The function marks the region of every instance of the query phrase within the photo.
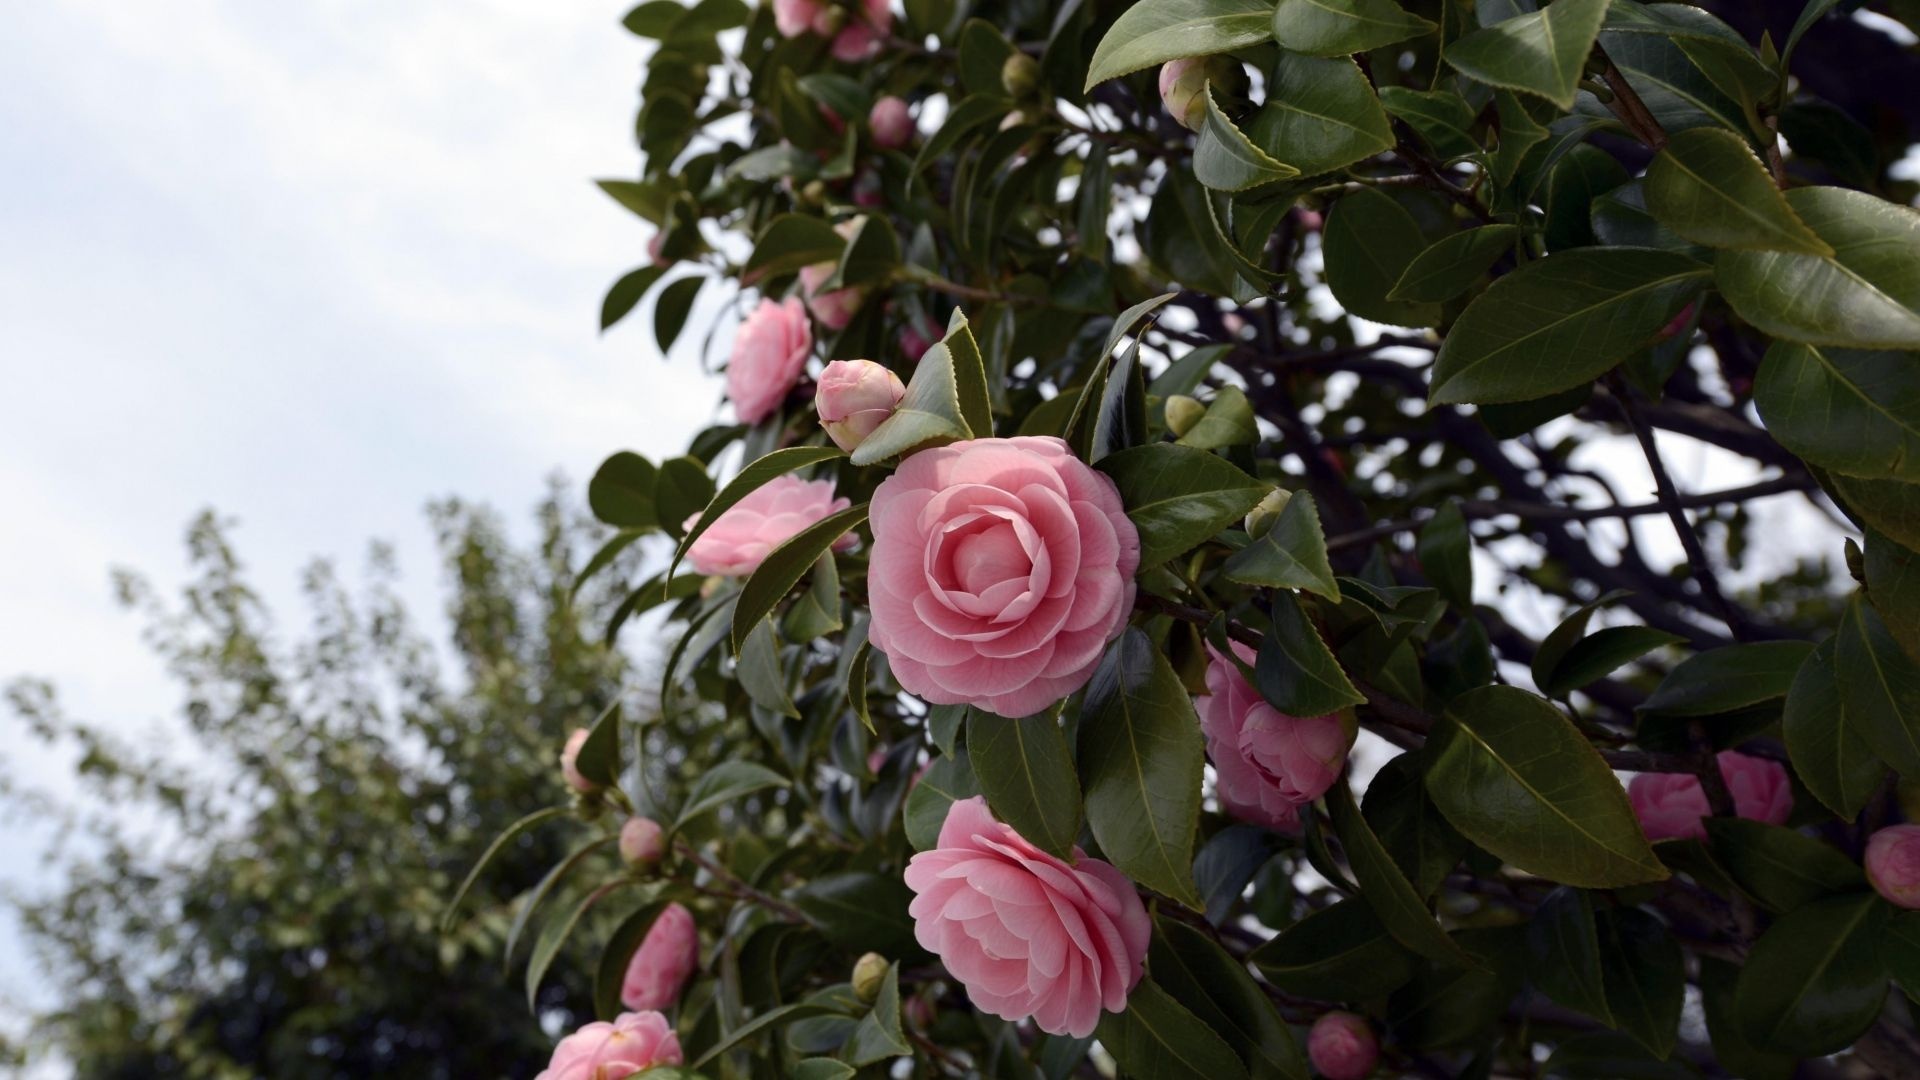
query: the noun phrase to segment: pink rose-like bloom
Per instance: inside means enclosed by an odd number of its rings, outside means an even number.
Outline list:
[[[802,373],[813,344],[805,307],[799,299],[793,297],[783,302],[765,299],[750,313],[735,335],[727,375],[727,392],[742,423],[756,424],[774,413]]]
[[[879,53],[882,40],[889,34],[893,19],[888,0],[860,0],[859,13],[835,35],[830,51],[834,59],[847,63],[855,63],[870,59]]]
[[[687,909],[678,903],[670,903],[658,916],[629,962],[622,984],[621,1001],[626,1008],[638,1010],[665,1009],[676,1002],[685,983],[699,964],[699,940],[693,917]]]
[[[658,862],[664,853],[663,831],[660,825],[650,817],[634,816],[623,823],[617,844],[621,858],[628,866],[640,867],[649,866]]]
[[[822,425],[837,446],[850,453],[892,414],[905,395],[906,388],[897,375],[883,365],[865,359],[850,361],[834,361],[828,364],[820,376],[815,402]]]
[[[1707,837],[1703,818],[1712,814],[1708,799],[1696,776],[1678,773],[1642,773],[1628,783],[1628,796],[1634,812],[1649,840]],[[1719,769],[1733,799],[1737,816],[1777,825],[1784,824],[1792,809],[1792,791],[1786,771],[1779,763],[1724,750],[1715,756]]]
[[[568,737],[560,754],[559,761],[565,782],[575,790],[583,794],[590,794],[600,789],[599,785],[585,777],[577,768],[577,756],[590,735],[587,729],[575,729]]]
[[[1865,868],[1869,882],[1882,897],[1902,908],[1920,908],[1920,825],[1903,824],[1880,829],[1868,841],[1865,857]]]
[[[1327,1080],[1362,1080],[1372,1072],[1378,1061],[1379,1047],[1377,1038],[1365,1018],[1350,1012],[1336,1011],[1322,1015],[1313,1025],[1308,1036],[1308,1054],[1314,1069]]]
[[[558,1044],[547,1068],[537,1075],[536,1080],[622,1080],[633,1073],[658,1066],[684,1064],[683,1053],[676,1034],[662,1014],[652,1011],[622,1013],[614,1022],[594,1022],[581,1027]]]
[[[1034,714],[1085,685],[1104,647],[1121,632],[1133,604],[1141,544],[1112,481],[1073,456],[1065,441],[1052,437],[982,438],[915,453],[878,487],[870,503],[874,541],[869,567],[870,641],[886,655],[901,686],[934,704],[969,704],[1012,718]]]
[[[1339,777],[1353,739],[1337,714],[1297,718],[1280,712],[1265,701],[1230,659],[1215,652],[1205,673],[1209,694],[1195,699],[1202,727],[1217,774],[1217,793],[1223,808],[1234,817],[1278,831],[1293,832],[1298,826],[1298,808],[1325,793]],[[1254,650],[1236,641],[1232,646],[1244,662],[1254,662]]]
[[[777,31],[784,37],[789,38],[800,36],[813,28],[815,21],[825,14],[828,6],[818,0],[773,0],[773,9]]]
[[[1114,867],[1074,849],[1071,864],[1039,850],[991,815],[983,798],[975,797],[951,804],[936,846],[911,858],[904,881],[917,894],[910,907],[918,943],[938,955],[947,969],[963,984],[976,1008],[1013,1022],[1031,1017],[1040,1031],[1082,1038],[1092,1033],[1103,1009],[1119,1013],[1142,976],[1150,932],[1148,916],[1134,886]]]
[[[895,96],[883,96],[870,108],[869,123],[875,144],[884,149],[899,149],[908,143],[915,132],[915,126],[907,102]]]
[[[704,575],[749,576],[774,548],[813,524],[850,506],[848,498],[835,498],[832,480],[807,481],[789,474],[769,480],[721,515],[688,549],[687,559],[697,571]],[[836,549],[852,545],[851,534],[836,542]],[[698,518],[696,514],[685,523],[689,529]]]

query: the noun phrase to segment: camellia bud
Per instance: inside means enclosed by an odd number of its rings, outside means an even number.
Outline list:
[[[1165,415],[1168,428],[1176,438],[1185,436],[1208,410],[1204,404],[1187,395],[1172,395],[1165,402]]]
[[[1920,908],[1920,825],[1904,824],[1884,828],[1874,833],[1868,842],[1865,854],[1865,867],[1868,880],[1876,891],[1889,902],[1903,908]]]
[[[1179,59],[1167,62],[1160,70],[1159,87],[1164,105],[1175,120],[1191,130],[1199,130],[1206,116],[1206,88],[1211,82],[1216,101],[1223,108],[1229,108],[1246,96],[1248,80],[1243,67],[1229,56],[1214,56]]]
[[[1039,86],[1041,71],[1038,61],[1024,52],[1015,51],[1004,62],[1001,73],[1002,85],[1009,96],[1016,100],[1024,100],[1034,94]]]
[[[630,868],[636,870],[650,869],[659,862],[664,852],[664,839],[662,827],[651,818],[636,815],[623,823],[618,840],[618,849],[623,862]]]
[[[861,1002],[869,1004],[875,1001],[880,993],[890,964],[885,958],[874,952],[867,952],[856,961],[851,980],[853,990]]]
[[[885,149],[899,149],[907,145],[915,132],[915,125],[907,104],[903,99],[893,96],[883,96],[870,108],[869,123],[875,145]]]
[[[1277,488],[1261,500],[1245,517],[1244,526],[1250,537],[1257,540],[1266,535],[1290,500],[1291,492],[1283,488]]]
[[[816,179],[808,182],[800,191],[800,197],[803,202],[812,205],[818,205],[824,202],[827,192],[827,188],[823,181]]]
[[[893,414],[906,392],[904,384],[890,369],[873,361],[861,359],[850,361],[833,361],[826,366],[819,379],[815,402],[822,426],[837,446],[850,453],[869,435]]]
[[[564,746],[559,759],[564,779],[569,786],[581,794],[593,794],[599,790],[599,785],[588,779],[577,768],[577,758],[589,735],[587,729],[575,729],[569,736]]]
[[[1308,1055],[1315,1071],[1327,1080],[1362,1080],[1373,1072],[1379,1057],[1378,1041],[1366,1019],[1352,1012],[1337,1011],[1324,1014],[1310,1029],[1308,1040]]]

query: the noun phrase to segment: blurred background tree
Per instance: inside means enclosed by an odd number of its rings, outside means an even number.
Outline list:
[[[354,587],[323,561],[305,573],[310,618],[297,633],[277,625],[247,581],[230,522],[205,512],[187,530],[190,580],[171,602],[134,573],[116,574],[117,591],[182,689],[181,745],[135,745],[63,713],[52,685],[25,679],[8,688],[15,729],[76,750],[81,798],[52,802],[17,788],[12,797],[65,815],[61,890],[18,902],[59,1004],[33,1034],[87,1077],[531,1076],[543,1066],[552,1044],[501,967],[512,898],[564,854],[565,834],[549,830],[525,834],[483,875],[451,936],[438,928],[448,895],[492,838],[520,815],[567,798],[554,762],[565,733],[609,704],[632,665],[579,628],[606,606],[595,593],[568,607],[573,572],[598,531],[555,489],[537,510],[537,545],[517,548],[497,513],[452,499],[431,506],[448,594],[449,649],[438,649],[398,599],[392,555],[375,544],[365,585]],[[557,992],[590,965],[559,964]],[[576,1022],[570,1015],[548,1013],[554,1029]]]

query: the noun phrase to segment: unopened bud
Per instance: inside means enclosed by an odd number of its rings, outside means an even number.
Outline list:
[[[1199,130],[1206,116],[1206,91],[1210,83],[1216,101],[1221,108],[1230,110],[1246,97],[1249,85],[1244,66],[1227,55],[1178,59],[1163,64],[1159,77],[1159,87],[1163,103],[1175,120],[1191,130]]]
[[[1016,100],[1025,100],[1038,89],[1041,73],[1040,65],[1032,56],[1017,50],[1007,58],[1002,67],[1001,76],[1002,85],[1008,95]]]
[[[811,205],[818,205],[824,202],[827,192],[827,188],[823,181],[816,179],[807,183],[801,190],[800,195],[801,201]]]
[[[580,728],[571,732],[560,754],[559,761],[565,782],[575,791],[584,795],[595,794],[599,789],[600,785],[589,779],[580,772],[577,766],[577,758],[589,736],[588,729]]]
[[[635,816],[623,823],[618,841],[619,853],[624,863],[630,868],[637,871],[650,869],[659,862],[664,852],[664,839],[662,827],[651,818]]]
[[[1244,525],[1250,537],[1257,540],[1267,534],[1290,500],[1291,492],[1283,488],[1278,488],[1268,494],[1245,516]]]
[[[836,445],[850,453],[869,435],[891,416],[905,395],[905,385],[891,370],[880,364],[863,360],[829,362],[819,378],[815,402],[823,428]]]
[[[885,958],[874,952],[868,952],[859,958],[854,968],[851,981],[856,996],[864,1003],[871,1004],[878,998],[890,965]]]
[[[1165,415],[1168,428],[1176,438],[1184,436],[1206,414],[1207,406],[1188,395],[1172,395],[1165,402]]]

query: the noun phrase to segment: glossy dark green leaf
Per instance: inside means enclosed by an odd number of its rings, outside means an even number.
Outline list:
[[[891,957],[916,949],[912,921],[908,911],[913,895],[896,870],[889,873],[853,871],[820,875],[787,895],[830,942],[853,953],[869,950]]]
[[[709,504],[715,493],[715,486],[702,461],[690,456],[681,456],[663,461],[658,468],[654,491],[654,502],[660,526],[672,536],[683,536],[683,523]]]
[[[1800,641],[1769,641],[1726,646],[1693,655],[1674,667],[1640,708],[1643,713],[1688,717],[1726,713],[1785,697],[1798,670],[1812,649],[1811,643]]]
[[[1765,333],[1784,340],[1867,349],[1920,349],[1920,213],[1863,193],[1838,188],[1816,187],[1788,190],[1785,200],[1809,228],[1835,252],[1830,256],[1780,252],[1726,251],[1716,261],[1715,276],[1719,289],[1737,313]]]
[[[624,979],[632,958],[659,915],[666,907],[665,901],[645,904],[622,919],[602,948],[594,973],[593,994],[595,1018],[610,1022],[625,1010],[621,1000]]]
[[[1788,204],[1761,161],[1743,138],[1725,129],[1704,127],[1677,133],[1648,167],[1644,189],[1646,206],[1659,221],[1681,237],[1715,248],[1796,252],[1814,256],[1830,256],[1834,250],[1812,232]]]
[[[803,214],[784,214],[773,218],[761,232],[742,271],[742,283],[749,284],[767,278],[795,272],[806,266],[824,262],[837,262],[846,245],[845,239],[824,218]]]
[[[441,920],[442,933],[451,932],[456,914],[475,883],[496,856],[528,830],[544,822],[569,813],[569,807],[548,807],[530,813],[512,823],[493,840],[473,865],[448,903]]]
[[[1544,686],[1550,680],[1554,670],[1575,644],[1586,635],[1586,629],[1593,615],[1600,609],[1631,593],[1625,590],[1613,590],[1591,602],[1577,608],[1563,619],[1541,642],[1532,662],[1531,671],[1535,684]]]
[[[1142,630],[1129,627],[1107,651],[1088,682],[1078,724],[1078,762],[1088,824],[1107,859],[1130,878],[1197,910],[1202,906],[1192,878],[1194,839],[1198,821],[1205,746],[1189,694],[1165,657]]]
[[[1267,487],[1224,459],[1208,452],[1170,444],[1151,444],[1120,451],[1100,460],[1098,467],[1114,481],[1142,542],[1140,566],[1143,571],[1197,546],[1241,518],[1266,495]]]
[[[1124,1012],[1102,1014],[1095,1035],[1119,1065],[1124,1075],[1170,1080],[1247,1080],[1248,1070],[1230,1045],[1217,1032],[1161,988],[1152,978],[1144,979],[1132,990]]]
[[[919,361],[907,385],[906,393],[892,415],[860,442],[851,455],[853,465],[874,465],[917,449],[972,438],[975,434],[962,407],[960,356],[945,342],[930,347]],[[972,359],[977,363],[977,350]]]
[[[1467,157],[1480,151],[1479,142],[1471,132],[1477,120],[1475,112],[1458,93],[1448,89],[1424,91],[1395,86],[1381,86],[1378,92],[1382,104],[1392,116],[1403,121],[1424,140],[1435,157],[1445,162]],[[1424,297],[1403,297],[1403,299],[1424,299]]]
[[[821,291],[883,283],[890,279],[901,263],[901,251],[897,235],[887,219],[880,215],[863,215],[853,220],[858,222],[832,272],[818,287]]]
[[[1472,539],[1458,500],[1449,500],[1421,528],[1417,537],[1416,552],[1423,574],[1450,604],[1463,611],[1472,611],[1473,577],[1471,558]]]
[[[522,897],[508,930],[507,938],[502,955],[503,969],[510,966],[521,937],[531,924],[534,915],[559,884],[596,851],[602,850],[615,841],[615,836],[602,836],[574,848],[566,857],[549,869],[540,881]]]
[[[1618,1027],[1660,1058],[1670,1055],[1677,1041],[1686,982],[1681,948],[1658,917],[1635,907],[1616,907],[1595,914],[1604,985],[1611,1014]]]
[[[1207,187],[1221,191],[1237,192],[1299,175],[1299,170],[1290,165],[1277,161],[1250,140],[1219,107],[1210,86],[1207,91],[1205,119],[1195,144],[1192,167],[1196,178]]]
[[[1276,852],[1276,841],[1267,830],[1251,825],[1235,824],[1216,831],[1201,847],[1192,866],[1195,885],[1203,900],[1208,921],[1217,925],[1227,918],[1231,909],[1255,874]]]
[[[1781,341],[1767,351],[1754,386],[1754,402],[1773,437],[1798,456],[1825,469],[1852,476],[1920,482],[1920,355],[1908,352],[1851,350]]]
[[[1734,1007],[1734,1000],[1740,969],[1730,961],[1704,956],[1699,959],[1699,978],[1703,1011],[1713,1051],[1722,1066],[1732,1074],[1747,1080],[1792,1080],[1798,1065],[1797,1057],[1761,1050],[1752,1044],[1741,1029]]]
[[[908,840],[915,850],[924,851],[936,846],[940,830],[953,803],[982,794],[979,782],[974,774],[964,749],[958,749],[956,753],[935,758],[907,794],[903,819]]]
[[[1204,450],[1216,450],[1232,446],[1251,445],[1259,442],[1260,436],[1253,407],[1242,390],[1229,384],[1220,388],[1208,404],[1206,411],[1197,422],[1176,440],[1178,444]]]
[[[740,646],[734,675],[755,705],[774,713],[796,719],[802,715],[793,701],[780,651],[780,644],[771,619],[762,618],[746,636]]]
[[[1325,225],[1323,245],[1327,284],[1338,301],[1351,313],[1376,322],[1405,327],[1424,327],[1438,324],[1442,312],[1437,304],[1388,299],[1425,243],[1418,224],[1410,212],[1385,193],[1369,187],[1342,197],[1331,210]]]
[[[1591,245],[1596,241],[1591,224],[1591,207],[1595,199],[1627,183],[1631,176],[1614,156],[1594,145],[1582,143],[1571,147],[1547,170],[1539,197],[1545,211],[1544,243],[1548,252],[1558,252]]]
[[[1329,57],[1364,52],[1432,32],[1437,28],[1432,22],[1411,14],[1391,0],[1280,0],[1272,18],[1273,39],[1286,49],[1315,56]]]
[[[829,515],[786,540],[767,555],[742,586],[738,603],[733,613],[731,636],[735,652],[759,622],[767,617],[803,576],[835,542],[866,520],[869,505],[863,503]]]
[[[1351,898],[1310,914],[1252,952],[1248,958],[1274,986],[1285,992],[1323,1001],[1362,1001],[1387,993],[1412,978],[1414,958],[1386,930],[1366,902]]]
[[[774,1007],[740,1025],[720,1039],[692,1063],[694,1068],[701,1068],[719,1058],[722,1054],[775,1027],[813,1017],[833,1014],[837,1011],[821,1004],[797,1002]]]
[[[1303,589],[1325,597],[1337,603],[1342,597],[1328,558],[1325,539],[1316,506],[1310,493],[1302,490],[1293,493],[1266,534],[1229,556],[1223,568],[1224,575],[1231,581],[1273,588]]]
[[[995,816],[1037,847],[1064,859],[1071,851],[1080,832],[1083,800],[1069,747],[1054,710],[1022,718],[1006,718],[970,709],[965,723],[969,762]]]
[[[1365,76],[1351,59],[1314,57],[1282,51],[1269,84],[1266,102],[1244,128],[1249,138],[1276,159],[1296,168],[1302,176],[1312,176],[1343,168],[1391,148],[1394,142],[1387,115]]]
[[[1888,912],[1886,904],[1870,892],[1813,901],[1778,919],[1756,943],[1739,978],[1733,1007],[1742,1032],[1757,1047],[1808,1057],[1832,1053],[1849,1046],[1877,1018],[1887,991],[1888,974],[1880,940]]]
[[[673,822],[673,831],[677,832],[699,816],[758,791],[789,786],[787,779],[767,768],[747,761],[724,761],[703,772],[694,783]]]
[[[706,278],[696,275],[679,278],[664,288],[654,306],[654,332],[657,345],[663,355],[668,353],[684,327]]]
[[[1306,1062],[1288,1026],[1242,962],[1231,955],[1203,931],[1178,921],[1158,916],[1147,961],[1160,987],[1220,1036],[1236,1051],[1254,1078],[1307,1078]]]
[[[1920,999],[1920,943],[1920,911],[1909,911],[1896,912],[1889,918],[1883,932],[1881,946],[1890,973],[1910,998]]]
[[[1444,302],[1469,290],[1504,255],[1511,251],[1519,235],[1518,225],[1493,224],[1453,233],[1423,250],[1409,262],[1388,295],[1392,301]]]
[[[1648,845],[1617,778],[1578,729],[1546,700],[1516,688],[1492,685],[1456,696],[1428,741],[1427,788],[1436,805],[1456,829],[1479,846],[1519,868],[1560,883],[1595,888],[1615,887],[1665,879],[1669,874]]]
[[[1090,62],[1084,89],[1089,90],[1101,82],[1173,60],[1211,55],[1249,47],[1271,39],[1272,4],[1256,0],[1144,0],[1126,9],[1101,39]]]
[[[582,744],[576,757],[576,768],[586,779],[602,786],[617,785],[620,772],[620,747],[623,741],[620,703],[616,701],[602,710],[588,730],[588,737]]]
[[[539,989],[554,960],[586,912],[612,891],[633,884],[629,879],[601,886],[582,895],[544,925],[531,950],[524,980],[528,1009],[537,1013]]]
[[[901,1026],[901,1008],[898,984],[898,962],[889,964],[882,979],[878,995],[870,1009],[861,1019],[848,1040],[842,1056],[848,1063],[858,1067],[889,1059],[910,1056],[913,1052]]]
[[[613,326],[633,310],[657,281],[666,274],[667,266],[648,265],[631,271],[620,278],[610,287],[603,301],[601,316],[601,327],[603,331]]]
[[[1712,817],[1704,819],[1714,857],[1746,892],[1772,912],[1785,913],[1827,895],[1864,889],[1867,883],[1857,863],[1825,843],[1787,828],[1746,819]]]
[[[1584,890],[1563,886],[1555,889],[1542,901],[1527,924],[1527,941],[1531,964],[1529,970],[1531,981],[1540,991],[1555,1002],[1588,1015],[1609,1026],[1617,1026],[1608,1002],[1602,952],[1591,893]]]
[[[1573,644],[1540,685],[1542,692],[1554,697],[1562,697],[1574,690],[1584,687],[1659,648],[1682,643],[1684,639],[1676,635],[1644,626],[1624,625],[1603,628]]]
[[[1913,659],[1920,662],[1920,554],[1870,530],[1865,537],[1863,567],[1867,592],[1889,631]]]
[[[1524,983],[1525,950],[1523,928],[1517,927],[1467,929],[1455,933],[1456,942],[1480,961],[1475,967],[1465,967],[1422,961],[1416,967],[1414,979],[1394,993],[1388,1003],[1387,1020],[1396,1042],[1417,1049],[1435,1049],[1476,1043],[1487,1026],[1500,1016]]]
[[[1486,85],[1528,92],[1546,98],[1563,109],[1572,107],[1584,66],[1606,14],[1608,0],[1555,0],[1534,13],[1518,15],[1476,31],[1450,44],[1444,59],[1463,74]]]
[[[1857,593],[1849,599],[1836,636],[1835,662],[1845,724],[1871,747],[1877,756],[1905,777],[1920,777],[1920,666],[1902,650],[1873,606]]]
[[[1469,849],[1468,843],[1435,808],[1425,788],[1423,754],[1408,751],[1393,758],[1377,772],[1368,785],[1361,804],[1365,819],[1399,868],[1423,898],[1432,895]]]
[[[1353,685],[1292,592],[1278,591],[1272,594],[1272,629],[1260,645],[1255,666],[1255,681],[1261,694],[1273,707],[1290,716],[1321,716],[1366,701]]]
[[[1680,255],[1648,249],[1576,249],[1532,262],[1498,280],[1471,303],[1450,331],[1435,362],[1431,395],[1434,404],[1526,401],[1596,379],[1639,347],[1649,343],[1705,285],[1711,268]]]
[[[1790,686],[1782,718],[1783,737],[1794,771],[1810,792],[1838,816],[1851,820],[1861,811],[1883,781],[1887,769],[1855,725],[1848,723],[1838,679],[1835,637],[1820,642],[1803,663]]]
[[[654,498],[657,470],[649,460],[633,452],[620,451],[607,458],[596,471],[588,486],[589,507],[597,519],[606,524],[624,529],[649,529],[658,524]]]
[[[1875,480],[1830,473],[1826,478],[1828,490],[1869,527],[1910,549],[1920,549],[1920,485],[1890,480]]]
[[[1474,963],[1436,922],[1420,894],[1392,858],[1362,814],[1343,777],[1326,794],[1328,811],[1363,899],[1372,907],[1383,925],[1393,937],[1415,953],[1440,962],[1468,966]]]

